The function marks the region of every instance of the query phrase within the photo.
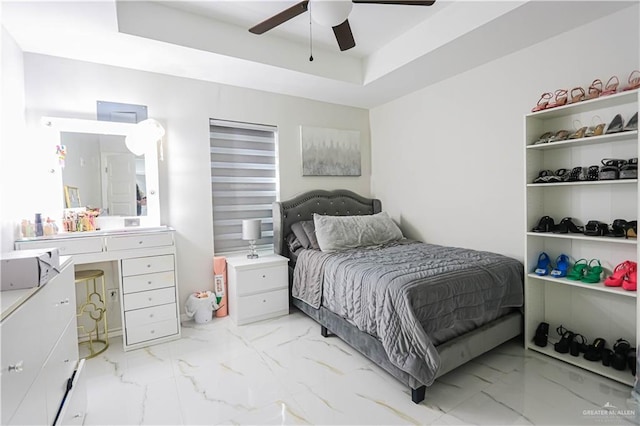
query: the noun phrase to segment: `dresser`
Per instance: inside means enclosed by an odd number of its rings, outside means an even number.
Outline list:
[[[84,387],[83,360],[79,364],[75,308],[74,267],[70,257],[61,257],[60,273],[40,287],[2,292],[2,318],[0,323],[1,343],[1,371],[2,401],[1,419],[3,425],[20,424],[83,424],[86,408],[86,392]]]
[[[229,293],[229,314],[234,322],[240,325],[289,314],[289,300],[287,258],[273,254],[263,255],[256,259],[249,259],[244,255],[236,255],[227,257],[228,289]]]
[[[117,262],[117,283],[122,323],[123,347],[126,351],[179,338],[180,334],[178,283],[176,269],[175,231],[168,227],[156,227],[148,229],[139,229],[128,231],[113,231],[59,234],[52,237],[20,240],[15,243],[15,249],[58,248],[61,255],[70,255],[78,266],[100,262]]]

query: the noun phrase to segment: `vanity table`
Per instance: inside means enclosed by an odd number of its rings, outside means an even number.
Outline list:
[[[15,244],[16,250],[58,248],[61,256],[71,256],[76,265],[89,264],[99,262],[117,262],[117,276],[120,306],[123,329],[123,346],[125,351],[180,338],[180,329],[176,266],[176,256],[174,230],[168,227],[160,226],[148,228],[139,228],[58,234],[54,236],[18,240]]]

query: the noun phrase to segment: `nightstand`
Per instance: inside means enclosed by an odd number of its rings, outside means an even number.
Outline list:
[[[245,254],[227,257],[228,288],[229,296],[229,314],[234,322],[240,325],[289,314],[288,287],[288,259],[275,254],[262,255],[256,259],[248,259]]]

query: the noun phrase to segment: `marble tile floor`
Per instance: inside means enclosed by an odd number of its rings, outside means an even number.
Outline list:
[[[84,425],[124,425],[147,424],[163,425],[220,424],[246,425],[277,424],[351,425],[393,425],[400,424],[467,425],[535,424],[548,425],[623,425],[640,424],[640,410],[631,397],[629,387],[522,348],[522,343],[514,339],[444,376],[428,389],[425,401],[418,405],[411,402],[409,389],[335,337],[323,338],[316,322],[297,311],[288,316],[238,327],[228,317],[215,319],[208,324],[183,323],[182,339],[124,353],[120,336],[112,338],[110,348],[100,356],[87,361],[88,412]],[[616,406],[615,413],[602,408]]]

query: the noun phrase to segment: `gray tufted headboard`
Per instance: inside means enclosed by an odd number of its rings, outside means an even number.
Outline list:
[[[284,239],[291,231],[291,225],[300,221],[313,220],[313,213],[336,216],[355,215],[369,215],[381,212],[381,201],[377,199],[369,199],[347,190],[335,190],[331,191],[315,190],[301,194],[289,200],[273,203],[273,240],[275,253],[289,258],[288,247]]]

